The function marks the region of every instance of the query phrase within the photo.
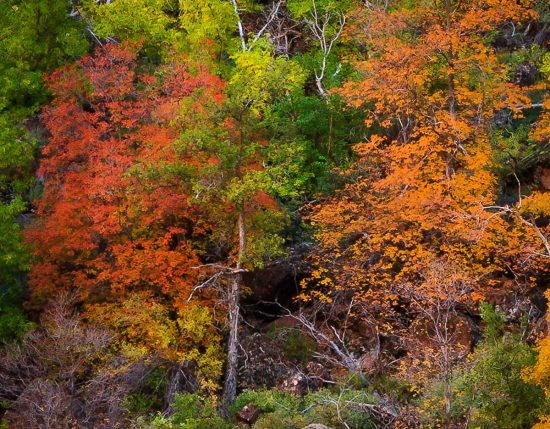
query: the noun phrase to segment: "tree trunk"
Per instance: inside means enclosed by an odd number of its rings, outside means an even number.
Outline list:
[[[237,389],[238,355],[238,348],[239,340],[238,336],[239,316],[239,302],[241,275],[236,273],[231,280],[230,293],[228,305],[229,319],[229,334],[227,350],[226,367],[222,408],[223,413],[227,418],[227,408],[235,399]]]
[[[229,334],[227,350],[226,369],[222,406],[222,413],[226,418],[228,415],[228,407],[234,400],[236,396],[238,372],[238,352],[239,340],[238,333],[240,309],[240,292],[242,280],[242,275],[240,272],[246,246],[246,232],[244,218],[244,210],[241,209],[238,220],[239,247],[237,265],[237,273],[233,274],[231,281],[228,302],[229,324]]]
[[[239,9],[237,2],[237,0],[231,0],[234,10],[234,12],[237,18],[237,23],[241,44],[241,48],[244,53],[247,49],[246,37],[240,14]]]

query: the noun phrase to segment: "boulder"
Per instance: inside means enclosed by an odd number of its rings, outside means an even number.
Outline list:
[[[250,425],[254,424],[257,420],[260,414],[260,409],[252,403],[249,403],[242,408],[236,415],[238,420],[243,423]]]
[[[304,375],[300,373],[294,373],[289,377],[285,379],[279,384],[278,388],[283,391],[299,396],[303,395],[307,392],[308,386],[308,381]]]

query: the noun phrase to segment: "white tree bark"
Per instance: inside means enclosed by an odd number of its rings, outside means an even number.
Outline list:
[[[315,38],[319,41],[322,55],[320,70],[315,70],[316,85],[321,96],[325,98],[328,94],[324,86],[324,80],[326,76],[327,63],[335,44],[341,37],[346,22],[346,18],[343,14],[338,17],[338,29],[332,37],[328,35],[331,22],[334,18],[334,14],[326,13],[321,17],[319,13],[315,1],[313,0],[313,10],[311,18],[307,22]]]

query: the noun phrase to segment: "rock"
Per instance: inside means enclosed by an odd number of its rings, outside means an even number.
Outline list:
[[[278,330],[286,329],[295,328],[301,324],[296,318],[289,315],[285,315],[276,319],[272,323],[267,324],[264,330],[267,332]]]
[[[299,396],[304,395],[307,391],[308,385],[308,381],[304,375],[299,373],[296,373],[285,379],[278,385],[279,389],[292,394],[299,395]]]
[[[237,414],[237,419],[241,422],[251,425],[256,422],[260,414],[260,409],[253,404],[249,403],[242,408]]]
[[[309,425],[303,428],[304,429],[332,429],[322,424],[309,424]]]

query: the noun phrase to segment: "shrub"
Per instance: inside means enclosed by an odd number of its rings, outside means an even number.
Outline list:
[[[459,422],[469,417],[471,427],[483,429],[526,429],[531,428],[544,405],[544,394],[542,389],[528,384],[522,378],[522,369],[533,364],[536,357],[535,351],[521,339],[519,334],[504,331],[505,321],[504,315],[486,303],[481,308],[482,317],[485,324],[484,340],[469,357],[463,368],[457,370],[453,382],[453,419]],[[437,381],[427,390],[422,399],[421,407],[426,418],[431,422],[442,421],[443,417],[436,411],[442,409],[443,388]]]
[[[141,423],[140,426],[149,429],[231,429],[232,425],[218,416],[214,402],[209,398],[203,398],[196,394],[177,394],[173,404],[174,413],[170,418],[166,418],[160,415],[154,418],[150,423],[146,424]]]

